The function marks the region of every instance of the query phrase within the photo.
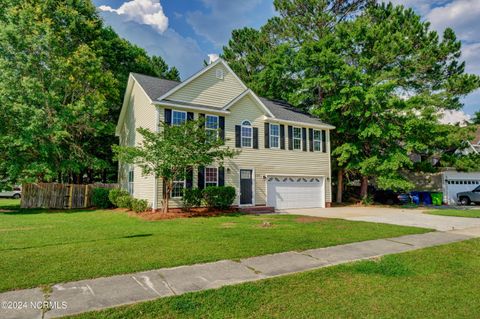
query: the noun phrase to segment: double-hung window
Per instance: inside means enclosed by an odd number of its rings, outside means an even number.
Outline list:
[[[218,138],[219,118],[218,116],[212,115],[206,115],[205,120],[205,124],[206,134],[208,139],[214,140]]]
[[[186,181],[184,180],[178,180],[173,182],[173,185],[171,193],[171,197],[174,198],[179,198],[183,197],[184,190],[186,185]]]
[[[314,130],[313,133],[313,145],[314,151],[322,151],[322,131],[320,130]]]
[[[186,122],[187,117],[187,113],[183,111],[179,111],[173,110],[172,113],[172,125],[181,125]]]
[[[242,122],[241,127],[241,147],[250,148],[254,147],[253,146],[252,140],[253,138],[253,129],[250,122],[246,120]]]
[[[302,129],[299,127],[293,127],[293,149],[296,150],[301,150],[302,148]]]
[[[134,190],[134,169],[132,168],[130,168],[128,172],[128,184],[127,186],[129,194],[133,196]]]
[[[214,167],[206,167],[205,170],[205,187],[212,186],[218,186],[218,168]]]
[[[276,149],[280,148],[280,128],[279,124],[270,124],[270,148],[272,148]]]

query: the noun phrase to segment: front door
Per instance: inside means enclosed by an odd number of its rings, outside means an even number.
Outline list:
[[[253,171],[251,170],[241,169],[240,172],[240,205],[252,205],[253,203]]]

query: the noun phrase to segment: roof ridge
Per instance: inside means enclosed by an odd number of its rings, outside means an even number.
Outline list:
[[[169,79],[162,78],[157,76],[147,75],[142,73],[134,72],[130,72],[130,74],[134,75],[138,75],[155,79],[167,81],[178,83],[182,83],[182,81],[178,81]]]

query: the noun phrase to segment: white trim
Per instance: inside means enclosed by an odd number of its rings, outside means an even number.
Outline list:
[[[188,118],[188,115],[186,111],[180,110],[172,110],[171,119],[170,125],[175,126],[173,125],[179,126],[177,125],[181,125],[186,122],[187,122]],[[174,112],[185,114],[185,122],[184,122],[180,124],[173,124]]]
[[[213,113],[226,114],[230,114],[230,112],[229,111],[225,111],[221,109],[216,110],[214,109],[198,106],[187,106],[175,103],[176,102],[159,101],[155,101],[151,103],[157,106],[164,106],[175,107],[177,108],[190,110],[197,111],[204,111]]]
[[[158,207],[158,182],[157,177],[155,173],[153,173],[154,181],[154,194],[152,206],[152,209],[156,210]],[[155,132],[159,133],[159,123],[160,113],[159,108],[155,108]]]
[[[313,131],[312,138],[313,152],[323,152],[323,145],[322,140],[323,130],[316,129],[312,129]],[[315,142],[319,142],[320,144],[320,149],[318,150],[315,149]],[[315,139],[315,132],[320,132],[320,139]],[[325,134],[326,136],[326,132],[325,130]],[[325,136],[325,140],[326,142],[326,138]],[[325,151],[326,153],[326,150]]]
[[[269,130],[268,134],[269,142],[269,149],[280,149],[281,145],[280,146],[281,142],[280,137],[281,139],[280,132],[280,124],[278,123],[268,123],[269,125]],[[272,133],[271,135],[272,130],[271,129],[272,125],[274,125],[278,127],[278,135],[276,135],[274,136],[278,138],[278,146],[276,147],[272,147]]]
[[[182,180],[173,181],[172,188],[170,193],[170,197],[173,199],[183,198],[183,196],[173,196],[173,192],[175,183],[183,183],[183,189],[187,188],[186,187],[186,179]]]
[[[334,126],[327,124],[314,124],[303,122],[294,121],[278,119],[279,118],[268,118],[266,116],[264,120],[266,120],[282,124],[285,124],[295,126],[299,126],[311,128],[319,128],[328,130],[335,129],[335,126]]]
[[[241,167],[238,172],[239,172],[238,178],[239,180],[239,191],[238,206],[241,207],[250,207],[255,206],[256,190],[255,169],[253,168],[245,167]],[[241,204],[241,171],[243,170],[249,170],[251,171],[252,191],[252,203],[250,204]]]
[[[216,131],[216,139],[220,138],[219,137],[219,133],[220,125],[219,116],[217,115],[209,114],[205,114],[205,122],[204,126],[206,131]],[[217,118],[217,128],[215,129],[207,128],[207,117],[210,117],[208,116]]]
[[[211,69],[215,66],[219,64],[222,64],[235,78],[245,90],[247,89],[246,85],[243,83],[233,71],[223,59],[219,58],[218,60],[212,63],[187,79],[158,98],[156,99],[159,101],[164,99],[171,95],[183,87]]]
[[[302,127],[297,126],[293,126],[292,129],[292,150],[295,151],[303,151],[303,131]],[[296,149],[295,146],[295,140],[297,140],[300,139],[300,148]],[[301,134],[300,133],[300,138],[297,137],[296,139],[295,134],[295,129],[299,129]]]
[[[252,122],[249,120],[242,120],[240,124],[241,129],[240,130],[240,148],[247,148],[245,149],[252,148],[253,150],[253,129]],[[249,128],[251,129],[251,133],[250,140],[251,141],[250,146],[244,146],[243,143],[243,136],[242,134],[244,126],[245,128]],[[251,125],[246,125],[242,124],[245,122],[249,122],[250,124]],[[247,138],[249,137],[244,137]]]
[[[204,167],[204,183],[203,187],[206,188],[207,186],[207,176],[206,170],[209,169],[216,169],[217,173],[216,174],[217,178],[216,179],[216,185],[214,186],[218,186],[219,182],[219,167],[217,166],[206,166],[208,167]],[[209,183],[214,183],[212,182],[208,182]]]
[[[254,99],[261,107],[265,112],[267,114],[272,118],[276,118],[275,117],[271,112],[251,89],[247,89],[239,95],[225,105],[222,109],[223,110],[227,110],[236,103],[248,94],[252,95]]]

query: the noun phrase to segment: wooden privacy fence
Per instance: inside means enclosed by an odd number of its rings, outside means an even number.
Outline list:
[[[92,207],[92,190],[95,188],[117,188],[119,184],[71,184],[49,183],[33,183],[29,184],[23,184],[22,189],[21,208],[42,208],[65,209],[85,208]]]

